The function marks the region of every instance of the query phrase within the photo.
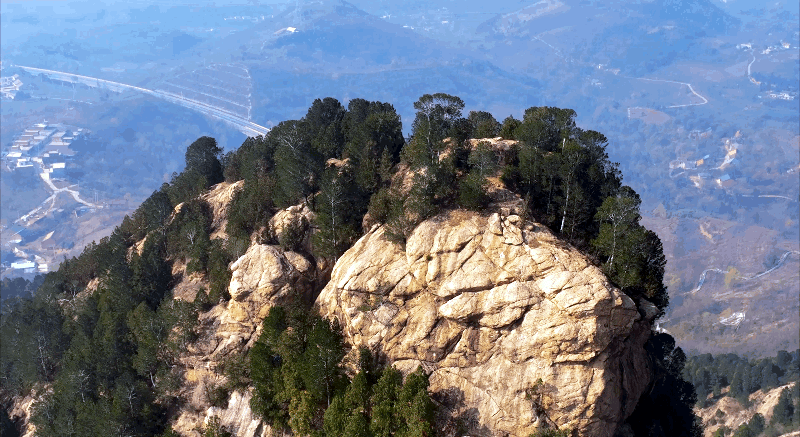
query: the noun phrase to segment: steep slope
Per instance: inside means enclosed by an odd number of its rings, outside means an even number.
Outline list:
[[[337,261],[330,281],[316,301],[325,316],[339,320],[352,347],[365,346],[406,373],[420,365],[431,374],[431,390],[446,409],[477,435],[528,435],[544,423],[577,430],[579,435],[609,436],[631,413],[650,380],[650,366],[643,347],[648,337],[656,307],[641,301],[642,315],[633,300],[609,284],[605,276],[580,253],[557,239],[546,229],[507,210],[488,216],[458,211],[441,214],[418,225],[403,248],[388,241],[382,227],[374,227]]]
[[[772,416],[782,391],[786,388],[793,388],[794,383],[770,389],[768,392],[758,391],[749,395],[750,407],[744,406],[735,398],[726,396],[703,408],[696,408],[696,413],[703,420],[705,437],[712,437],[716,431],[724,426],[732,430],[736,430],[741,425],[749,422],[756,413],[761,414],[768,424]]]

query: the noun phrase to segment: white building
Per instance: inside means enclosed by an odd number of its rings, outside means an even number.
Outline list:
[[[35,268],[35,264],[33,261],[29,261],[25,260],[26,261],[22,261],[11,263],[11,268],[14,269],[30,269]]]

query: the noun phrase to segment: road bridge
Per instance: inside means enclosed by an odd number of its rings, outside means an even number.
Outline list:
[[[254,137],[267,134],[270,129],[252,122],[234,113],[197,100],[186,98],[181,95],[161,90],[153,90],[103,79],[86,76],[65,72],[26,66],[17,65],[15,66],[31,74],[38,75],[44,75],[59,81],[84,84],[90,87],[106,89],[119,93],[129,90],[151,95],[218,119],[236,128],[249,137]]]

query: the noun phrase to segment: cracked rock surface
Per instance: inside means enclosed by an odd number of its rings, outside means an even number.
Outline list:
[[[452,211],[422,222],[408,239],[405,248],[387,241],[382,227],[374,227],[336,262],[330,281],[316,300],[324,317],[339,319],[347,341],[354,349],[364,345],[405,373],[421,365],[430,373],[431,390],[450,415],[469,425],[471,435],[528,435],[544,423],[578,430],[578,435],[610,436],[631,412],[649,382],[650,368],[643,348],[653,320],[642,318],[633,300],[610,284],[604,275],[577,250],[555,238],[545,227],[516,216]]]

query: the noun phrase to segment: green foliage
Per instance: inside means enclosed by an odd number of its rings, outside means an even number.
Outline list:
[[[408,159],[413,168],[428,167],[439,163],[439,158],[445,147],[443,143],[455,120],[460,118],[464,103],[460,98],[443,93],[424,94],[418,101],[414,103],[414,107],[417,111],[412,127],[412,139],[406,148]]]
[[[414,437],[432,436],[434,432],[433,423],[435,408],[427,390],[429,384],[428,377],[419,366],[417,370],[407,375],[403,386],[398,395],[396,409],[401,421],[405,426],[400,428],[396,434],[403,436]]]
[[[373,435],[377,437],[388,437],[392,436],[395,430],[399,430],[403,424],[397,410],[397,404],[400,390],[402,386],[402,375],[398,370],[390,366],[384,369],[377,383],[373,388],[373,395],[370,401],[372,412],[370,424],[370,430]]]
[[[223,181],[223,170],[219,159],[222,149],[218,147],[215,139],[207,136],[203,136],[194,141],[187,149],[185,156],[186,168],[185,172],[190,172],[195,171],[205,179],[208,187]]]
[[[749,424],[745,423],[744,423],[737,428],[733,435],[733,437],[756,437],[757,433],[753,430],[750,428]]]
[[[321,429],[323,412],[330,404],[336,392],[342,388],[344,376],[339,364],[344,354],[341,334],[336,327],[315,313],[297,306],[291,306],[287,309],[273,306],[263,322],[261,335],[249,353],[250,373],[254,390],[251,405],[255,413],[274,425],[280,427],[288,426],[297,433]]]
[[[344,129],[347,142],[343,156],[351,161],[351,166],[356,169],[355,179],[361,189],[367,192],[374,192],[389,181],[391,167],[398,162],[404,139],[402,135],[402,124],[392,105],[379,102],[371,102],[361,99],[354,99],[349,102],[348,110],[344,120]]]
[[[317,212],[314,222],[318,230],[313,236],[314,253],[335,259],[350,247],[360,235],[361,221],[367,207],[364,196],[355,181],[352,167],[347,164],[339,166],[329,166],[323,174],[321,188],[316,200]]]
[[[459,189],[458,204],[462,207],[467,209],[479,211],[486,207],[489,203],[491,199],[486,192],[486,187],[487,183],[485,179],[476,174],[469,174],[459,182]]]
[[[54,281],[45,281],[39,291],[42,298],[53,297],[49,304],[55,312],[48,317],[60,325],[49,332],[60,337],[57,344],[64,356],[44,380],[52,380],[53,391],[36,403],[31,419],[42,436],[56,435],[107,436],[109,431],[131,435],[152,435],[162,433],[165,422],[166,407],[179,381],[173,367],[176,356],[193,338],[196,315],[191,304],[175,301],[167,292],[171,278],[169,267],[165,262],[165,237],[159,233],[150,234],[142,249],[142,255],[135,254],[128,264],[123,250],[107,247],[118,239],[116,231],[111,238],[84,253],[75,265],[80,264],[101,253],[107,253],[112,257],[103,262],[101,286],[78,306],[72,308],[70,318],[62,318],[55,297],[64,296],[65,288],[59,272],[53,274]],[[48,335],[39,338],[41,358],[46,358]]]
[[[782,390],[777,403],[773,411],[773,415],[771,421],[772,423],[776,423],[784,425],[791,425],[793,420],[794,412],[796,405],[792,398],[792,394],[790,389],[787,388]]]
[[[732,353],[719,355],[703,354],[695,356],[689,358],[683,373],[684,377],[694,385],[702,406],[709,394],[713,393],[718,397],[724,387],[730,387],[727,396],[739,398],[746,405],[749,395],[760,389],[765,391],[800,379],[797,369],[798,357],[800,357],[800,349],[790,353],[782,350],[777,353],[775,357],[769,357],[749,360]]]
[[[343,129],[343,123],[346,111],[339,101],[331,97],[327,97],[323,99],[315,99],[303,120],[305,123],[305,128],[311,139],[312,146],[316,152],[320,155],[323,161],[333,157],[340,156],[345,143],[345,137]]]
[[[155,309],[162,300],[169,289],[172,282],[171,265],[166,259],[166,252],[167,244],[164,235],[154,233],[149,236],[143,245],[141,255],[134,253],[131,258],[130,264],[133,299],[146,303],[151,309]]]
[[[233,434],[220,424],[220,420],[217,416],[213,416],[204,427],[202,432],[203,437],[232,437]]]
[[[134,213],[131,219],[132,230],[131,241],[137,241],[142,239],[150,232],[161,228],[172,213],[173,205],[166,190],[162,188],[162,190],[156,191],[141,204]]]
[[[324,319],[318,318],[314,323],[308,336],[308,343],[303,356],[303,360],[306,364],[301,372],[305,386],[314,398],[318,400],[325,400],[327,405],[329,405],[335,393],[343,384],[344,373],[340,366],[340,362],[344,355],[343,336],[337,322],[332,323]]]
[[[515,138],[529,147],[535,148],[544,152],[553,152],[559,149],[562,145],[563,140],[573,138],[577,131],[575,120],[576,114],[574,110],[551,107],[531,107],[526,110],[521,124],[514,131]]]
[[[36,275],[33,281],[18,277],[19,278],[14,278],[4,277],[0,283],[0,300],[4,300],[9,298],[18,296],[23,297],[30,297],[37,290],[44,280],[44,275]]]
[[[203,193],[207,188],[211,186],[206,176],[196,169],[187,169],[180,173],[173,173],[169,184],[164,184],[160,190],[167,194],[172,207],[176,206],[181,203],[197,197]]]
[[[517,139],[514,133],[521,123],[518,119],[517,121],[513,116],[509,116],[503,120],[499,133],[502,138],[512,140]]]
[[[729,434],[731,430],[727,427],[726,426],[722,426],[716,430],[712,436],[713,437],[724,437],[728,435]]]
[[[235,182],[240,180],[251,181],[256,181],[267,176],[274,167],[273,155],[275,143],[262,136],[256,137],[248,137],[240,147],[235,151],[228,152],[223,158],[222,162],[224,170],[224,177],[227,182]]]
[[[494,138],[501,132],[501,125],[497,121],[490,113],[483,111],[470,111],[467,118],[472,126],[471,138]]]
[[[274,211],[271,195],[274,188],[274,182],[270,176],[265,176],[245,180],[243,187],[236,192],[227,207],[227,213],[228,221],[226,227],[226,234],[249,239],[253,233],[267,227],[268,222]]]
[[[301,251],[305,237],[306,231],[306,225],[299,219],[297,220],[293,220],[286,224],[278,235],[278,243],[284,251]]]
[[[470,151],[468,161],[470,171],[478,176],[483,178],[494,175],[497,169],[498,163],[498,158],[490,143],[482,141],[478,143],[474,150]]]
[[[753,432],[756,435],[760,434],[765,428],[766,423],[764,417],[760,413],[756,413],[748,422],[748,426]]]
[[[229,264],[235,260],[231,250],[226,245],[226,243],[219,239],[215,239],[211,241],[209,250],[207,256],[207,277],[209,282],[208,303],[213,304],[230,299],[228,288],[233,273],[229,269]],[[231,245],[235,240],[229,239],[227,245]]]
[[[221,408],[225,408],[227,407],[230,394],[229,388],[223,384],[218,385],[208,385],[205,387],[206,393],[206,398],[211,406]]]
[[[482,210],[487,206],[491,200],[487,192],[487,184],[486,177],[493,175],[496,171],[497,167],[497,157],[488,142],[480,142],[469,154],[468,160],[469,168],[469,173],[460,181],[459,185],[458,204],[462,207],[473,210]]]
[[[378,372],[368,350],[359,351],[360,372],[348,383],[340,365],[345,351],[341,333],[337,325],[320,318],[316,312],[292,306],[271,308],[262,325],[262,333],[249,353],[249,376],[252,380],[253,396],[251,403],[254,412],[276,427],[290,428],[295,434],[339,436],[433,436],[433,419],[434,405],[427,392],[429,378],[419,369],[408,376],[404,385],[400,372],[391,367]]]
[[[387,188],[383,188],[371,196],[368,211],[370,218],[376,222],[382,223],[386,223],[389,219],[392,212],[394,203],[400,201],[399,196],[395,194]]]
[[[528,437],[570,437],[572,434],[572,430],[566,429],[560,430],[549,428],[544,428],[546,429],[538,430],[532,434]]]
[[[273,144],[275,169],[273,173],[275,183],[272,198],[275,205],[281,209],[301,202],[314,192],[315,184],[315,178],[322,165],[322,159],[311,144],[311,139],[302,121],[296,120],[280,122],[268,134],[267,141]]]

